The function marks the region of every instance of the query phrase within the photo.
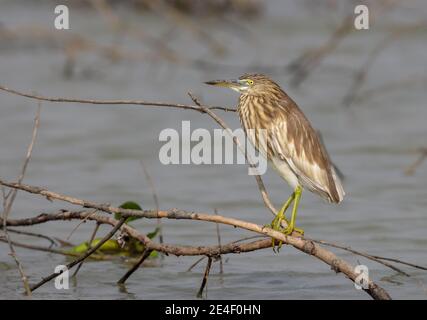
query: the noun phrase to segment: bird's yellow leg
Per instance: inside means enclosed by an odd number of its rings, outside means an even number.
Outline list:
[[[280,230],[281,222],[283,220],[284,220],[288,223],[287,219],[286,218],[285,213],[288,208],[291,204],[292,202],[295,198],[295,193],[292,193],[292,194],[288,199],[283,205],[281,209],[274,218],[271,223],[271,228],[278,231]]]
[[[298,207],[301,197],[302,192],[302,188],[301,186],[297,186],[294,191],[295,195],[294,205],[293,207],[291,219],[286,229],[284,230],[284,234],[289,235],[295,230],[299,233],[304,234],[304,232],[302,229],[298,228],[295,227],[296,218],[297,214]]]
[[[285,213],[286,211],[294,200],[295,198],[295,193],[292,193],[292,194],[284,204],[271,223],[270,226],[273,230],[280,231],[281,231],[281,223],[284,219],[289,226],[289,223],[286,218]],[[275,250],[275,240],[276,239],[272,238],[272,247],[274,252]],[[282,242],[280,241],[278,245],[278,249],[279,251],[282,245]]]

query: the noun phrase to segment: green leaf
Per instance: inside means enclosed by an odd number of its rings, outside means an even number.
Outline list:
[[[121,249],[117,241],[112,239],[109,239],[97,250],[102,251],[116,252],[121,250]],[[82,253],[86,252],[89,248],[89,244],[88,241],[86,241],[72,248],[71,249],[70,251],[74,253]],[[96,246],[101,240],[102,239],[98,238],[92,241],[91,246],[92,247]]]
[[[110,239],[103,244],[97,251],[98,256],[102,256],[105,254],[125,256],[138,256],[144,252],[145,246],[141,242],[134,238],[130,238],[126,243],[124,247],[120,247],[118,241],[114,239]],[[89,250],[89,243],[90,242],[86,241],[82,243],[71,248],[68,252],[76,254],[82,254]],[[92,241],[91,246],[92,247],[96,246],[102,239],[101,238],[97,238]],[[158,253],[154,251],[150,254],[149,258],[158,258]],[[153,235],[159,231],[157,229],[148,236]],[[93,254],[96,256],[96,253]]]
[[[142,209],[138,203],[131,201],[127,201],[120,205],[119,208],[123,209],[136,210],[142,210]],[[140,217],[131,217],[127,218],[125,223],[127,224],[128,223],[135,220],[140,219]],[[120,220],[121,219],[121,215],[120,213],[116,213],[115,212],[114,217],[116,220]]]
[[[147,234],[147,237],[151,239],[152,239],[159,233],[160,229],[159,227],[155,227],[157,228],[152,232]]]

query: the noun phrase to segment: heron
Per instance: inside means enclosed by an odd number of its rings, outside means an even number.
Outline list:
[[[291,235],[294,231],[304,235],[304,230],[296,227],[296,220],[298,208],[303,190],[306,189],[318,195],[330,203],[340,203],[343,199],[345,194],[342,183],[334,167],[319,135],[302,111],[298,106],[278,84],[267,76],[262,74],[245,74],[234,80],[217,80],[204,82],[209,85],[229,88],[239,93],[238,105],[237,109],[241,125],[251,143],[278,173],[291,187],[293,191],[273,220],[270,225],[274,230],[282,232],[286,235]],[[293,204],[290,220],[286,219],[286,211]],[[284,220],[287,226],[283,229],[280,225]],[[257,134],[262,129],[265,135]],[[249,134],[250,130],[256,134]]]

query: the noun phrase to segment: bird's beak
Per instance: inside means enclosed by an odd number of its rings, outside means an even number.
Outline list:
[[[205,82],[205,84],[216,86],[224,87],[232,89],[239,92],[243,89],[244,85],[242,84],[241,80],[215,80],[211,81]]]

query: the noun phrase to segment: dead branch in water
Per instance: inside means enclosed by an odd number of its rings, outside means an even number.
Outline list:
[[[4,181],[0,179],[0,184],[7,187],[17,189],[49,198],[51,200],[59,200],[71,203],[86,208],[90,208],[112,214],[117,213],[121,215],[123,221],[129,217],[140,217],[152,219],[162,218],[182,220],[194,220],[225,224],[268,236],[284,243],[288,244],[305,253],[315,257],[329,265],[334,271],[344,273],[350,280],[355,281],[358,275],[354,270],[354,267],[331,252],[314,243],[313,241],[293,236],[287,236],[282,233],[267,227],[236,219],[213,214],[188,212],[183,210],[173,209],[164,211],[148,210],[135,210],[118,208],[72,197],[53,192],[39,187],[8,182]],[[197,255],[216,256],[233,248],[223,246],[220,248],[216,246],[206,252],[197,247],[162,245],[154,242],[145,235],[131,233],[127,225],[123,225],[122,231],[127,232],[131,237],[135,237],[144,244],[146,248],[169,254],[178,255]],[[62,215],[50,216],[46,214],[20,221],[10,221],[4,222],[7,226],[28,225],[44,221],[54,220],[71,219],[76,216],[79,217],[81,212],[73,213],[65,211]],[[369,280],[367,289],[363,289],[375,299],[391,299],[386,291],[371,280]],[[118,224],[117,220],[110,218],[106,220],[103,218],[86,213],[85,218],[115,225],[115,229]],[[99,243],[86,253],[83,258],[74,264],[70,264],[69,268],[88,257],[89,252],[94,252],[100,247]],[[32,291],[44,283],[56,277],[51,275],[39,283],[31,287]],[[112,234],[108,239],[104,238],[104,242],[111,238]]]
[[[77,259],[66,265],[67,269],[71,269],[74,266],[81,263],[82,262],[96,251],[107,241],[112,237],[113,237],[117,230],[119,230],[126,220],[124,217],[119,220],[112,230],[94,246],[88,250],[87,251],[86,253],[78,257]],[[59,272],[61,273],[53,273],[47,277],[45,277],[39,282],[31,286],[31,291],[35,290],[44,284],[55,278],[64,271]]]
[[[200,288],[197,294],[198,299],[199,298],[202,298],[203,294],[203,290],[204,290],[207,284],[208,278],[210,271],[212,263],[212,257],[209,256],[205,271]],[[207,294],[207,288],[206,290],[206,296]]]
[[[153,181],[150,174],[149,174],[148,170],[143,161],[144,160],[140,160],[141,165],[143,169],[145,177],[151,189],[152,195],[155,205],[156,210],[158,211],[160,207],[156,189]],[[162,245],[164,241],[163,238],[163,232],[162,228],[161,219],[157,219],[157,227],[159,231],[159,240]]]
[[[96,223],[95,227],[88,242],[88,250],[90,250],[92,246],[93,240],[94,242],[95,237],[100,225],[99,223]],[[75,271],[72,276],[72,277],[76,277],[78,273],[84,262],[85,261],[81,261],[78,265]]]
[[[116,283],[120,284],[124,284],[129,277],[137,270],[150,255],[152,252],[153,251],[149,249],[145,249],[139,261]]]
[[[221,248],[221,237],[219,224],[217,222],[216,227],[216,231],[218,243],[219,248]],[[221,255],[219,255],[220,270],[220,274],[223,274],[223,260]],[[218,210],[216,209],[214,210],[215,214],[218,214]]]
[[[59,242],[55,239],[49,236],[43,234],[25,231],[21,230],[13,229],[8,228],[7,230],[8,232],[22,235],[31,236],[33,237],[45,239],[50,242],[50,244],[49,248],[51,248]],[[0,229],[3,229],[3,227],[1,224]]]
[[[313,241],[299,236],[297,233],[287,236],[270,228],[261,226],[248,222],[214,214],[198,213],[175,209],[167,210],[133,210],[114,207],[108,204],[97,203],[57,193],[47,189],[15,182],[8,182],[0,179],[0,185],[16,190],[20,190],[42,196],[50,200],[57,200],[64,201],[89,210],[72,212],[65,210],[52,214],[44,214],[26,219],[13,220],[9,219],[0,219],[4,226],[27,226],[51,221],[77,219],[94,221],[113,226],[113,230],[99,243],[77,259],[69,264],[69,268],[75,266],[95,252],[102,244],[113,236],[115,232],[119,230],[138,240],[149,250],[179,256],[183,255],[188,256],[200,255],[215,258],[222,254],[247,252],[271,247],[271,238],[292,246],[305,253],[313,256],[327,264],[336,272],[340,272],[354,282],[359,275],[354,270],[353,266]],[[157,243],[122,222],[129,217],[142,217],[150,219],[165,219],[194,220],[228,225],[251,231],[269,238],[246,243],[239,243],[235,242],[223,245],[199,247],[185,246]],[[211,110],[218,110],[226,111],[235,110],[222,107],[213,107],[202,105],[196,97],[190,95],[196,105],[192,105],[126,100],[89,100],[58,98],[53,98],[24,93],[1,86],[0,90],[33,99],[54,102],[69,102],[95,104],[123,104],[166,107],[171,107],[196,111],[207,114],[221,126],[225,129],[230,129],[221,118]],[[370,279],[365,291],[375,299],[390,299],[389,294]],[[261,194],[266,206],[274,215],[276,211],[271,202],[260,176],[255,176]],[[30,288],[34,290],[58,275],[52,274]],[[121,215],[122,220],[118,221],[102,213],[112,214],[117,213]],[[128,274],[129,277],[140,265],[145,258],[143,254],[139,263],[134,266]],[[238,139],[233,139],[234,143],[239,146]],[[94,210],[101,214],[93,215]],[[250,166],[252,162],[247,158]]]
[[[11,209],[17,195],[17,189],[12,189],[7,193],[3,190],[2,194],[3,196],[3,231],[10,250],[10,255],[14,260],[16,264],[22,279],[25,289],[26,295],[31,296],[31,289],[28,282],[28,278],[25,273],[22,265],[16,254],[12,241],[10,238],[6,225],[6,221],[8,220]],[[25,176],[27,168],[31,158],[34,145],[36,140],[40,119],[41,103],[39,101],[34,123],[31,141],[28,147],[25,159],[22,167],[21,172],[18,178],[18,183],[22,182]]]

